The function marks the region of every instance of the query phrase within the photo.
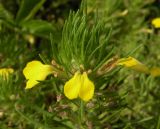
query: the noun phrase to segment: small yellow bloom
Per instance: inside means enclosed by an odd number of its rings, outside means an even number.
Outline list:
[[[160,28],[160,17],[156,18],[152,20],[152,25],[156,28]]]
[[[0,76],[6,77],[10,76],[8,75],[12,73],[15,71],[11,68],[1,68],[0,71]]]
[[[24,89],[28,89],[33,87],[41,81],[45,80],[47,76],[53,72],[53,67],[50,65],[45,65],[43,64],[39,61],[35,61],[37,60],[29,62],[23,70],[23,73],[25,77],[28,81],[27,82],[26,88]]]
[[[125,10],[121,12],[120,11],[120,16],[126,16],[127,15],[129,11],[127,9]]]
[[[90,81],[88,77],[86,72],[85,72],[82,74],[81,74],[78,72],[76,72],[74,76],[68,81],[65,84],[64,88],[64,92],[65,96],[69,99],[74,99],[79,97],[84,101],[88,101],[93,97],[94,91],[94,87],[95,87],[92,81]]]
[[[33,35],[29,34],[25,35],[24,34],[24,38],[32,45],[35,44],[35,37]]]
[[[133,57],[129,57],[127,58],[123,58],[119,59],[117,65],[121,65],[132,69],[140,72],[149,73],[149,68],[145,65],[140,62],[134,58]]]

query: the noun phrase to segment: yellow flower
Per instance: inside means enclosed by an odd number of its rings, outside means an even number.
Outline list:
[[[94,91],[94,87],[95,87],[92,81],[90,81],[88,77],[86,72],[85,72],[82,74],[78,72],[76,72],[74,76],[68,81],[65,84],[64,88],[64,92],[65,96],[69,99],[74,99],[79,97],[84,101],[88,101],[93,97]]]
[[[10,76],[8,75],[12,73],[15,71],[11,68],[1,68],[0,71],[0,76],[6,77]]]
[[[27,82],[26,88],[24,89],[28,89],[33,87],[41,81],[45,80],[47,76],[53,72],[53,67],[50,65],[45,65],[43,64],[39,61],[35,61],[37,60],[29,62],[23,70],[23,73],[25,77],[28,81]]]
[[[149,74],[154,77],[160,76],[160,68],[158,67],[154,67],[149,69],[148,67],[140,62],[134,58],[133,57],[129,57],[127,58],[122,58],[118,60],[117,65],[122,65],[122,66],[130,68],[137,71]]]
[[[32,45],[35,44],[35,37],[33,35],[29,34],[25,35],[24,34],[24,38]]]
[[[119,59],[117,65],[121,65],[132,69],[140,72],[149,73],[150,72],[148,67],[140,62],[134,58],[133,57],[129,57],[127,58],[123,58]]]
[[[154,67],[150,69],[150,74],[154,77],[160,76],[160,68],[158,67]]]
[[[160,17],[156,18],[155,17],[152,21],[152,25],[156,28],[160,28]]]

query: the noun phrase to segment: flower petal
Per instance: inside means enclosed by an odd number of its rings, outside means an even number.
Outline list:
[[[11,68],[1,68],[0,71],[0,76],[8,77],[9,75],[10,74],[14,72],[15,71]]]
[[[124,66],[132,69],[140,72],[149,73],[149,68],[145,65],[140,62],[134,58],[133,57],[129,57],[127,58],[123,58],[119,59],[118,63],[116,64],[119,65],[123,65]]]
[[[158,67],[154,67],[150,69],[150,72],[153,77],[155,77],[160,76],[160,68]]]
[[[93,97],[94,93],[94,89],[95,87],[92,81],[90,81],[86,73],[87,72],[84,72],[81,78],[81,80],[82,84],[79,92],[79,96],[82,100],[87,101],[88,101]]]
[[[50,65],[45,65],[43,64],[39,61],[32,61],[30,62],[26,65],[26,66],[23,71],[23,73],[26,79],[28,79],[27,86],[26,84],[26,89],[32,88],[33,87],[40,82],[37,81],[41,81],[45,80],[46,77],[53,72],[53,67]]]
[[[73,76],[74,77],[70,79],[70,80],[66,82],[64,88],[64,92],[65,96],[69,99],[74,99],[78,97],[79,92],[81,85],[81,77],[80,73],[76,72],[78,73],[74,73],[76,74]]]
[[[152,25],[156,28],[160,28],[160,17],[156,18],[152,20]]]
[[[28,80],[26,84],[26,85],[25,89],[29,89],[33,87],[39,83],[37,80]]]

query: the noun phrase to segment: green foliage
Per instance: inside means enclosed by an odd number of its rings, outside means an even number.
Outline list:
[[[80,67],[82,64],[85,70],[90,70],[88,69],[94,70],[94,67],[100,64],[102,64],[102,60],[104,62],[110,57],[106,56],[110,53],[110,50],[107,50],[107,45],[109,37],[110,30],[108,29],[104,30],[103,28],[104,24],[103,21],[93,21],[96,22],[92,25],[87,24],[87,18],[86,14],[81,14],[80,10],[77,13],[71,12],[68,19],[65,23],[63,29],[61,42],[60,43],[56,43],[56,45],[51,45],[54,46],[53,51],[53,55],[54,55],[58,54],[56,58],[58,62],[66,68],[66,71],[73,70],[73,71],[82,69]]]
[[[22,0],[20,7],[20,8],[17,15],[16,20],[18,22],[31,19],[35,14],[41,7],[45,1],[46,0],[33,0],[35,1],[29,0]]]
[[[132,1],[128,0],[119,1],[107,0],[99,1],[101,0],[88,0],[87,3],[83,1],[79,10],[67,12],[73,3],[72,0],[51,1],[39,0],[15,0],[15,4],[10,1],[3,2],[3,0],[0,4],[0,68],[13,68],[15,72],[6,78],[0,75],[0,129],[67,129],[160,129],[160,89],[159,85],[160,81],[159,77],[153,77],[123,68],[115,68],[114,63],[118,57],[125,57],[129,55],[137,58],[150,67],[156,66],[160,66],[159,62],[160,58],[159,51],[160,33],[159,29],[154,29],[150,24],[153,17],[159,17],[159,6],[152,0],[145,1],[137,0]],[[63,91],[63,87],[66,81],[70,79],[76,71],[89,71],[89,78],[95,83],[95,93],[93,99],[87,103],[80,100],[81,99],[70,100],[65,97]],[[46,64],[58,65],[65,74],[60,78],[51,75],[45,81],[41,82],[35,87],[29,90],[24,89],[26,81],[22,73],[23,69],[28,61],[41,59]],[[5,6],[9,4],[12,5],[13,12]],[[34,39],[32,44],[30,39]]]
[[[45,38],[49,38],[50,33],[53,33],[55,30],[51,24],[45,21],[41,20],[28,20],[30,21],[23,22],[21,23],[22,29],[25,33],[29,33],[34,35],[37,36],[43,37]]]
[[[49,38],[49,34],[54,32],[56,31],[52,24],[48,22],[41,19],[33,19],[34,16],[37,12],[42,6],[45,1],[45,0],[38,1],[34,1],[22,0],[20,7],[16,15],[17,15],[15,19],[13,18],[12,14],[3,7],[3,5],[0,5],[0,9],[2,13],[0,14],[0,18],[2,22],[5,26],[6,27],[19,34],[25,35],[30,34],[44,38]]]
[[[10,19],[12,18],[11,14],[6,10],[4,8],[2,4],[0,4],[0,10],[1,14],[0,12],[0,18],[5,20]]]

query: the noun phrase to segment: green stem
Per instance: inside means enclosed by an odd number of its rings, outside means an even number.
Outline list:
[[[79,129],[83,129],[83,125],[84,115],[84,103],[81,99],[80,101],[80,105],[79,112]]]

